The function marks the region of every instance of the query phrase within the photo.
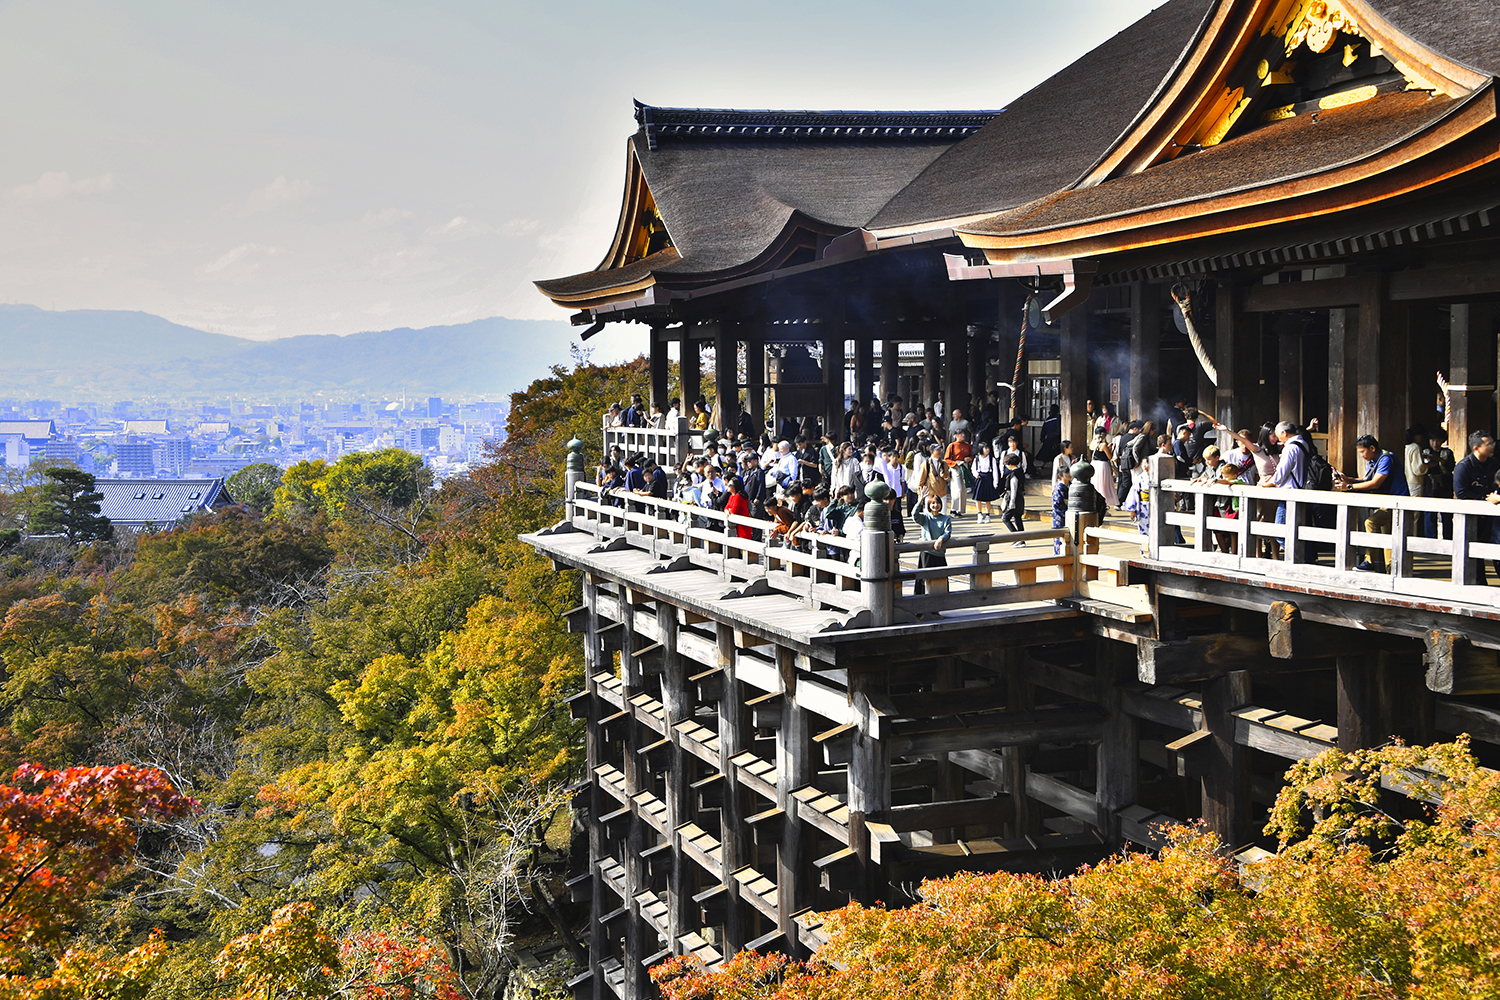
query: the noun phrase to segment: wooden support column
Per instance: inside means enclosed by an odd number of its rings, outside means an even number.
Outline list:
[[[1234,286],[1220,286],[1216,296],[1216,363],[1218,379],[1213,415],[1231,428],[1254,427],[1257,416],[1254,409],[1260,386],[1260,357],[1262,334],[1261,314],[1244,312],[1240,309],[1245,290]]]
[[[856,383],[854,395],[858,401],[868,402],[875,390],[874,342],[868,335],[868,331],[862,331],[862,335],[854,340]]]
[[[1279,419],[1301,423],[1306,416],[1303,411],[1303,339],[1300,328],[1288,322],[1281,322],[1278,334],[1278,347]],[[1255,426],[1241,424],[1250,429],[1254,434]]]
[[[627,915],[625,919],[625,1000],[643,1000],[650,995],[651,985],[641,960],[656,952],[655,933],[640,913],[634,897],[651,886],[647,866],[642,854],[647,846],[648,828],[638,815],[630,815],[628,820],[623,861]],[[627,597],[620,602],[624,624],[621,655],[622,694],[628,704],[630,698],[642,690],[644,677],[634,652],[643,645],[643,640],[634,630],[635,609]],[[622,769],[627,797],[632,797],[651,788],[650,777],[644,757],[639,753],[641,746],[637,725],[628,720],[624,728]]]
[[[1383,447],[1400,455],[1403,444],[1407,406],[1407,382],[1405,370],[1408,346],[1408,307],[1386,301],[1386,288],[1383,276],[1371,275],[1363,282],[1360,293],[1358,341],[1359,360],[1358,417],[1357,434],[1374,434]]]
[[[1031,746],[1006,746],[1001,750],[1006,776],[1006,785],[1014,806],[1014,826],[1011,834],[1017,838],[1042,833],[1042,819],[1039,804],[1026,793],[1026,775],[1035,750]],[[1034,688],[1024,677],[1024,650],[1014,646],[1004,648],[1001,653],[1005,663],[1005,674],[1007,686],[1007,708],[1011,711],[1031,710],[1035,707]]]
[[[883,405],[888,404],[892,396],[900,394],[898,382],[900,371],[900,342],[887,338],[882,343],[880,377],[880,400]]]
[[[922,406],[930,407],[934,405],[940,392],[941,354],[940,342],[928,340],[924,344],[923,373],[921,396]]]
[[[849,676],[850,701],[857,722],[848,772],[849,848],[855,852],[861,869],[861,898],[868,905],[883,897],[884,893],[872,852],[871,838],[866,825],[867,818],[890,809],[891,799],[889,748],[880,731],[881,717],[874,705],[886,695],[885,675],[866,672],[851,672]]]
[[[1139,280],[1131,285],[1130,329],[1130,357],[1127,400],[1128,417],[1132,419],[1149,419],[1160,404],[1160,377],[1161,285]]]
[[[715,338],[715,389],[714,426],[723,434],[733,434],[738,427],[740,410],[739,395],[739,345],[736,334],[732,328],[722,326]]]
[[[1329,309],[1329,349],[1328,460],[1334,468],[1352,472],[1356,459],[1355,442],[1360,432],[1358,428],[1359,310],[1355,308]]]
[[[1208,774],[1203,778],[1203,813],[1206,823],[1220,838],[1226,848],[1239,848],[1252,838],[1251,814],[1249,749],[1236,743],[1234,710],[1251,703],[1251,677],[1248,671],[1233,671],[1206,684],[1203,689],[1204,724],[1211,734]]]
[[[777,806],[784,814],[781,837],[778,847],[776,874],[779,928],[790,944],[798,941],[798,935],[793,916],[811,904],[810,877],[810,832],[806,825],[794,819],[795,805],[791,792],[806,786],[813,780],[814,770],[811,749],[811,730],[808,713],[796,700],[797,676],[794,650],[777,646],[777,663],[785,693],[780,728],[776,731],[777,765]]]
[[[977,326],[971,330],[969,341],[968,373],[969,379],[968,394],[971,400],[975,397],[987,397],[987,392],[995,386],[987,384],[988,360],[990,349],[990,332],[987,327]],[[977,414],[969,414],[972,420]],[[978,423],[976,418],[975,423],[977,428]]]
[[[1406,410],[1404,420],[1406,427],[1420,425],[1430,433],[1437,428],[1441,420],[1437,403],[1439,396],[1434,369],[1442,364],[1443,358],[1436,348],[1443,343],[1443,321],[1437,303],[1429,301],[1407,303],[1408,327],[1406,354],[1403,364]],[[1404,436],[1400,441],[1386,446],[1394,448],[1395,443],[1404,444]]]
[[[1087,336],[1088,308],[1081,306],[1070,311],[1062,317],[1060,335],[1060,388],[1062,424],[1061,435],[1063,439],[1072,440],[1081,455],[1088,447],[1089,436],[1085,414],[1088,397],[1087,358]]]
[[[599,586],[592,574],[586,574],[583,585],[583,597],[587,620],[583,644],[587,687],[590,693],[589,716],[586,726],[585,758],[587,773],[590,779],[588,794],[588,824],[591,918],[589,924],[589,968],[592,975],[590,983],[594,1000],[615,1000],[598,965],[608,950],[608,933],[599,918],[615,907],[607,901],[612,894],[599,875],[598,864],[608,853],[604,829],[597,817],[610,810],[604,804],[606,795],[595,778],[595,769],[603,763],[603,739],[599,723],[605,703],[596,693],[593,677],[607,660],[599,638],[600,617],[597,610]]]
[[[967,417],[971,416],[968,392],[968,339],[966,330],[960,326],[958,331],[945,341],[943,358],[944,368],[943,384],[946,413],[941,415],[946,423],[951,418],[952,410],[956,408],[962,409]]]
[[[1496,307],[1493,303],[1453,304],[1450,314],[1450,349],[1449,370],[1446,375],[1450,382],[1459,385],[1496,385],[1497,366]],[[1467,452],[1467,436],[1478,429],[1496,433],[1495,390],[1470,390],[1452,392],[1449,426],[1449,446],[1460,459]]]
[[[752,848],[744,831],[744,812],[741,793],[732,785],[726,792],[722,809],[721,852],[725,884],[730,899],[725,926],[725,954],[740,951],[750,938],[748,917],[741,899],[740,885],[729,873],[749,863]],[[716,624],[717,666],[724,672],[719,705],[720,774],[734,774],[732,758],[747,749],[750,736],[745,707],[746,698],[744,684],[736,677],[734,632],[730,625]]]
[[[1134,680],[1135,660],[1129,645],[1099,637],[1095,642],[1096,674],[1101,704],[1106,713],[1102,738],[1097,750],[1096,806],[1098,817],[1096,824],[1100,832],[1113,847],[1122,844],[1119,811],[1136,803],[1140,750],[1137,718],[1124,712],[1121,703],[1121,684]]]
[[[1337,687],[1337,713],[1338,747],[1343,750],[1353,750],[1380,746],[1390,734],[1384,732],[1381,724],[1379,688],[1376,682],[1377,656],[1347,656],[1336,659]]]
[[[696,705],[696,694],[687,679],[687,667],[677,650],[679,615],[677,607],[664,603],[658,603],[658,627],[663,656],[662,701],[669,733],[679,724],[691,719]],[[691,896],[693,891],[692,868],[695,863],[679,850],[673,850],[668,881],[668,905],[669,947],[681,936],[696,927]],[[691,763],[688,753],[678,741],[672,741],[667,753],[668,765],[665,786],[666,828],[670,831],[691,820]]]
[[[837,339],[828,339],[821,342],[823,358],[824,410],[822,420],[825,433],[842,433],[842,424],[844,409],[844,342],[841,337]]]
[[[763,338],[757,336],[746,339],[744,345],[746,380],[753,385],[759,386],[747,389],[747,407],[757,436],[765,430],[766,408],[766,390],[764,386],[769,382],[768,371],[768,356]]]
[[[691,415],[693,404],[702,396],[701,383],[701,360],[700,353],[701,341],[692,339],[692,327],[685,324],[682,332],[680,361],[681,411],[684,416]]]
[[[660,408],[664,414],[669,408],[669,399],[668,376],[669,369],[668,346],[664,326],[654,324],[651,328],[649,349],[650,383],[650,403]]]

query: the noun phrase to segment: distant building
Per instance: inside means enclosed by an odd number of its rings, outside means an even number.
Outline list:
[[[441,415],[442,411],[442,399],[439,397],[430,397],[427,401],[427,416],[430,418],[435,418]]]
[[[439,452],[446,455],[462,454],[465,437],[463,430],[449,425],[443,425],[438,428],[437,445]]]
[[[116,461],[118,474],[122,476],[139,476],[150,477],[156,473],[153,444],[141,442],[121,443],[116,446]]]
[[[0,458],[3,458],[3,464],[9,468],[22,468],[29,464],[30,458],[30,446],[27,440],[22,434],[0,432]]]
[[[225,489],[223,478],[201,479],[148,479],[96,479],[96,489],[102,494],[101,513],[119,529],[138,530],[149,527],[167,527],[193,514],[212,510],[234,502]]]
[[[21,435],[33,450],[40,451],[56,432],[54,421],[49,420],[22,420],[0,421],[0,435]]]
[[[405,432],[404,445],[405,449],[415,454],[425,454],[428,448],[435,448],[439,446],[439,434],[440,428],[433,427],[429,428],[410,428]]]
[[[179,477],[184,474],[192,460],[192,442],[185,438],[173,438],[160,443],[161,457],[158,467],[163,471]]]
[[[81,455],[81,448],[77,441],[70,436],[65,438],[52,438],[44,446],[45,457],[49,460],[63,460],[78,463]]]
[[[170,433],[168,421],[160,419],[130,419],[123,422],[122,432],[129,435],[164,436]]]

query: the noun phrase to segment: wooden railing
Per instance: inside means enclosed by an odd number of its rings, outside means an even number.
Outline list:
[[[807,534],[807,550],[774,542],[776,522],[732,515],[714,509],[615,490],[608,493],[596,485],[580,482],[574,488],[571,524],[607,543],[616,541],[664,559],[715,572],[723,579],[741,581],[799,598],[812,607],[871,612],[877,625],[920,620],[948,611],[1064,599],[1078,596],[1078,581],[1098,578],[1098,570],[1084,566],[1066,528],[950,537],[942,548],[949,565],[902,569],[900,557],[936,549],[935,541],[894,542],[889,533],[868,530],[855,537]],[[750,528],[750,538],[739,538],[738,527]]]
[[[676,469],[686,457],[701,451],[704,445],[704,432],[690,429],[688,418],[680,417],[673,422],[675,426],[664,429],[645,427],[611,427],[606,424],[603,428],[604,455],[608,455],[612,447],[620,447],[625,455],[643,455],[651,457],[660,465],[669,469]]]
[[[1152,487],[1148,555],[1161,562],[1221,568],[1296,582],[1324,584],[1360,590],[1491,605],[1495,594],[1481,585],[1482,560],[1500,560],[1500,544],[1491,543],[1490,526],[1500,509],[1486,502],[1339,492],[1231,486],[1168,480]],[[1452,518],[1451,539],[1417,537],[1414,527],[1428,512]],[[1384,572],[1356,570],[1367,549],[1386,553]],[[1389,513],[1390,531],[1365,531],[1366,513],[1380,509]],[[1227,518],[1216,512],[1217,501],[1227,498],[1239,500],[1238,515]],[[1274,522],[1280,504],[1286,504],[1285,525]],[[1185,498],[1183,511],[1177,511],[1177,498]]]

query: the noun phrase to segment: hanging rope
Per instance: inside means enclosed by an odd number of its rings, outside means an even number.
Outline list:
[[[1017,414],[1018,394],[1021,383],[1022,365],[1026,341],[1026,334],[1029,324],[1029,309],[1033,297],[1028,296],[1022,306],[1022,320],[1012,383],[1010,393],[1010,417],[1013,422]]]
[[[1443,400],[1443,417],[1441,426],[1444,430],[1448,430],[1452,412],[1451,399],[1451,385],[1440,370],[1436,376],[1438,385],[1441,391]]]
[[[1218,387],[1218,379],[1215,365],[1210,358],[1197,331],[1192,317],[1190,295],[1186,285],[1179,283],[1172,285],[1171,295],[1181,311],[1190,341],[1202,369],[1214,386]]]

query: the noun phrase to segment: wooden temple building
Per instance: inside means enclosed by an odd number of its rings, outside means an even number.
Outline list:
[[[915,569],[919,541],[896,544],[873,501],[859,543],[800,552],[725,533],[725,516],[654,500],[614,507],[573,474],[566,520],[526,540],[559,566],[583,571],[584,604],[568,620],[584,636],[589,681],[573,708],[586,721],[589,779],[576,800],[589,825],[590,866],[572,888],[593,906],[589,969],[573,983],[578,996],[646,997],[650,963],[691,951],[711,964],[741,948],[816,950],[816,913],[855,899],[905,904],[922,878],[964,870],[1061,872],[1127,845],[1151,849],[1164,822],[1204,819],[1237,854],[1263,851],[1262,820],[1288,761],[1327,750],[1472,735],[1480,759],[1500,766],[1500,590],[1484,587],[1484,565],[1500,555],[1487,502],[1234,488],[1246,510],[1286,502],[1288,523],[1217,516],[1212,487],[1158,479],[1147,540],[1077,515],[1069,528],[1020,536],[960,535],[942,568]],[[1043,304],[1046,321],[1029,328],[1020,412],[1056,400],[1067,438],[1082,439],[1085,401],[1117,398],[1132,417],[1184,396],[1234,428],[1320,417],[1333,467],[1358,472],[1354,440],[1366,432],[1399,449],[1406,426],[1439,422],[1436,371],[1455,383],[1447,420],[1456,453],[1471,430],[1495,428],[1500,247],[1500,9],[1486,0],[1172,0],[1000,111],[916,113],[637,109],[619,221],[609,253],[594,271],[536,284],[582,326],[634,321],[649,344],[653,396],[665,398],[670,354],[681,358],[690,400],[703,345],[712,346],[716,421],[734,427],[740,407],[840,422],[850,378],[858,396],[964,403],[1010,377],[1027,297]],[[1218,383],[1196,361],[1169,292],[1188,292]],[[1453,516],[1449,538],[1409,537],[1404,525],[1431,512]],[[629,443],[670,456],[686,445],[673,431],[642,431]],[[1390,547],[1386,573],[1355,572],[1360,548]],[[1390,508],[1394,532],[1366,535],[1363,510]]]

